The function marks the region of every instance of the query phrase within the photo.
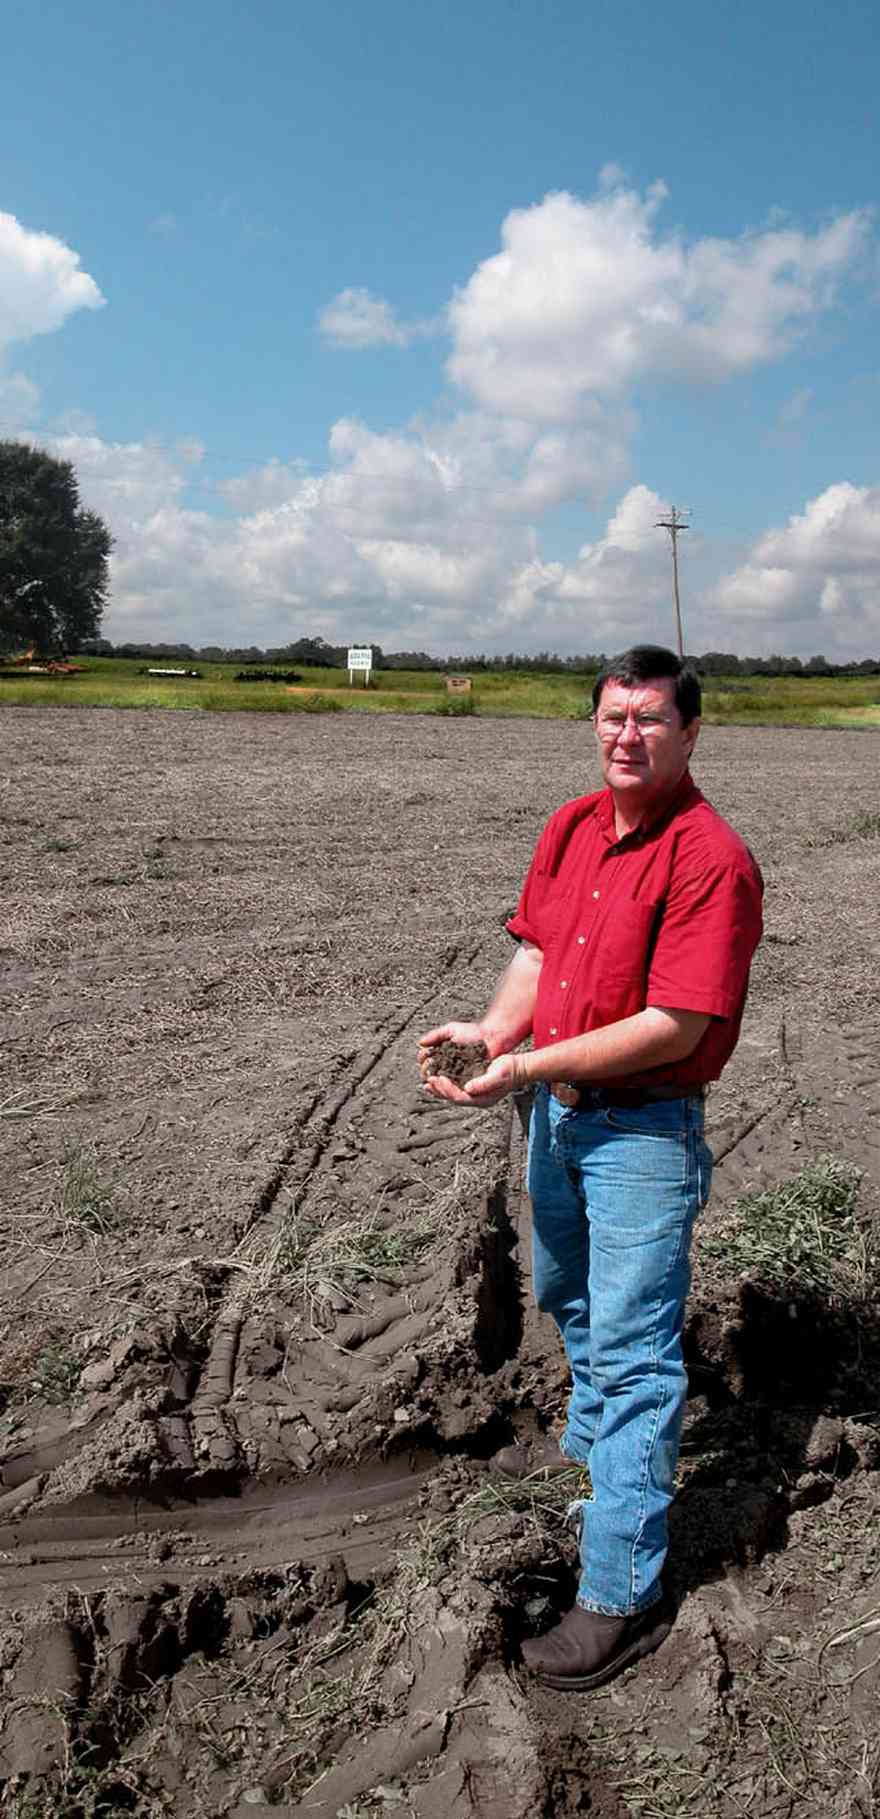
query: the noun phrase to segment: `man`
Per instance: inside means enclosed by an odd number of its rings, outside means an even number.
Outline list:
[[[575,1606],[549,1634],[523,1644],[525,1663],[551,1686],[582,1689],[597,1687],[660,1643],[669,1630],[660,1584],[686,1388],[681,1342],[693,1222],[708,1196],[712,1162],[702,1129],[706,1085],[719,1076],[738,1039],[752,956],[761,934],[762,877],[747,847],[697,790],[688,768],[700,727],[699,679],[670,650],[640,645],[609,661],[595,682],[592,706],[605,789],[570,802],[553,815],[539,840],[517,910],[506,926],[520,945],[479,1023],[450,1022],[422,1036],[418,1056],[427,1091],[456,1104],[489,1105],[526,1086],[537,1087],[530,1128],[528,1182],[533,1206],[535,1294],[559,1325],[573,1376],[568,1418],[557,1459],[588,1465],[593,1498],[579,1503],[581,1571]],[[442,1076],[428,1077],[432,1047],[443,1041],[485,1042],[491,1063],[463,1089]],[[513,1052],[531,1034],[532,1050]]]

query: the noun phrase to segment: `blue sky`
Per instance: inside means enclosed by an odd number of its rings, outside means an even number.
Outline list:
[[[671,501],[692,512],[681,565],[689,647],[855,656],[880,653],[880,474],[878,470],[878,20],[873,4],[682,6],[671,16],[634,0],[601,7],[564,0],[352,4],[130,3],[8,7],[0,91],[0,433],[36,438],[75,461],[84,498],[103,512],[116,536],[108,636],[274,645],[305,632],[433,651],[612,649],[639,636],[670,636],[668,540],[654,523]]]

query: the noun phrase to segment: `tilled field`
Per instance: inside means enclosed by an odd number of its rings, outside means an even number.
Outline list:
[[[555,805],[597,782],[589,729],[579,724],[22,710],[0,712],[4,740],[0,1176],[4,1292],[0,1344],[0,1809],[19,1818],[283,1812],[323,1819],[565,1819],[571,1814],[868,1819],[880,1802],[876,1707],[880,1657],[880,1422],[877,1337],[869,1297],[880,1210],[880,1058],[876,921],[880,851],[880,738],[874,734],[704,729],[694,774],[754,847],[767,877],[767,927],[739,1054],[709,1102],[716,1185],[700,1231],[687,1339],[692,1388],[669,1574],[679,1616],[656,1657],[592,1700],[536,1692],[517,1667],[518,1642],[570,1602],[574,1551],[563,1513],[579,1482],[500,1489],[484,1461],[506,1437],[553,1421],[565,1402],[565,1370],[553,1332],[531,1309],[520,1121],[508,1111],[460,1113],[422,1095],[414,1039],[432,1021],[477,1012],[510,950],[503,928],[540,825]],[[730,1247],[741,1195],[797,1180],[814,1163],[860,1171],[855,1217],[824,1301],[797,1274],[781,1284]]]

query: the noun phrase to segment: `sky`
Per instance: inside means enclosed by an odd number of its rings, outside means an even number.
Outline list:
[[[880,260],[878,256],[880,24],[874,0],[747,0],[727,9],[686,0],[671,14],[641,0],[445,0],[324,0],[320,9],[297,0],[42,0],[6,0],[0,105],[0,436],[34,441],[75,464],[83,503],[102,513],[114,536],[107,638],[277,648],[303,635],[439,654],[614,651],[640,639],[674,643],[670,537],[658,524],[674,504],[690,522],[678,545],[686,648],[848,659],[880,655]]]

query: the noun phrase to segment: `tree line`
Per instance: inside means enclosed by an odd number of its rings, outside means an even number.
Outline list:
[[[195,646],[185,642],[161,643],[131,642],[116,644],[101,638],[90,640],[86,648],[94,654],[144,660],[171,659],[251,665],[297,665],[346,669],[348,645],[334,646],[320,637],[303,637],[279,647],[245,647]],[[421,651],[387,652],[373,644],[373,667],[377,670],[431,671],[439,674],[520,672],[593,677],[607,660],[604,652],[562,656],[549,652],[437,656]],[[820,654],[804,659],[779,655],[762,657],[712,651],[688,656],[688,660],[703,678],[796,677],[835,677],[880,675],[880,658],[868,658],[837,664]]]

